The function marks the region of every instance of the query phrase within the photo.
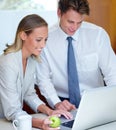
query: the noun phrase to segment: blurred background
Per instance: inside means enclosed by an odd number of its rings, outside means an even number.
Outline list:
[[[0,54],[2,53],[6,43],[10,44],[12,43],[14,39],[17,26],[19,22],[25,15],[35,13],[40,15],[41,16],[48,22],[49,26],[49,27],[58,22],[57,13],[57,1],[59,0],[0,0]],[[114,50],[116,53],[116,7],[116,0],[88,0],[89,2],[91,11],[90,12],[90,16],[85,18],[87,19],[86,20],[96,24],[103,27],[108,33],[111,39],[111,43]]]
[[[44,18],[48,23],[49,27],[56,23],[58,21],[57,18],[57,0],[0,0],[0,53],[1,55],[4,49],[5,49],[5,45],[8,44],[12,44],[14,41],[15,34],[18,24],[22,18],[28,14],[34,14],[32,13],[38,14]]]

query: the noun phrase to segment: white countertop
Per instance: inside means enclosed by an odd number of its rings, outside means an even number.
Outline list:
[[[89,129],[90,130],[116,130],[116,121],[114,122],[113,122],[103,125],[93,128]]]
[[[13,127],[12,122],[8,121],[5,119],[0,119],[0,130],[15,130]],[[42,114],[34,114],[31,116],[36,117],[37,117],[42,119],[46,117],[46,115]],[[39,130],[41,129],[33,128],[31,129],[34,130]]]
[[[13,127],[12,123],[8,121],[5,119],[0,119],[0,130],[15,130]],[[104,125],[94,128],[90,129],[91,130],[116,130],[116,122],[114,122]],[[40,113],[38,114],[34,114],[31,116],[36,117],[42,119],[46,117],[46,115]],[[34,130],[39,130],[41,129],[33,128],[31,129]]]

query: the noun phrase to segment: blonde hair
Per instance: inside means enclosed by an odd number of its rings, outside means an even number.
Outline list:
[[[28,15],[23,18],[20,22],[17,29],[15,39],[13,44],[11,45],[6,44],[8,45],[6,45],[7,47],[4,51],[5,56],[6,54],[19,51],[21,48],[22,50],[22,45],[23,43],[21,38],[20,37],[20,32],[24,31],[28,36],[35,28],[44,26],[48,26],[47,22],[41,17],[39,15],[35,14],[30,14],[32,15]]]

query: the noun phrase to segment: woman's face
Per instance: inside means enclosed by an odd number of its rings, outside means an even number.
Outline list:
[[[23,38],[23,48],[22,48],[24,53],[28,56],[33,55],[38,56],[45,45],[48,35],[48,27],[47,26],[44,26],[36,28],[32,31],[33,32],[28,35],[25,33],[25,38]]]

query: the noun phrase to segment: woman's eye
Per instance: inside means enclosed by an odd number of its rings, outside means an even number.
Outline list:
[[[47,39],[47,37],[45,40],[46,43]]]
[[[35,40],[38,42],[39,42],[42,40],[40,39]]]

